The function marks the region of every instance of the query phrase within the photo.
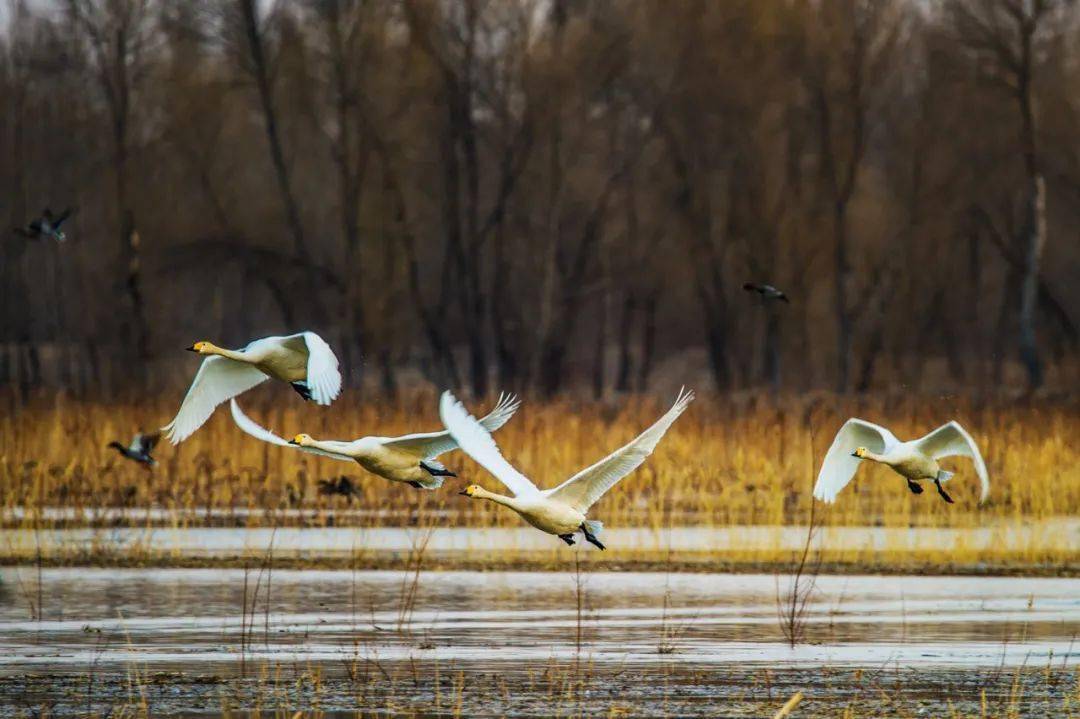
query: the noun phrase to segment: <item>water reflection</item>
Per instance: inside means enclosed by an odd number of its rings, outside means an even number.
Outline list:
[[[820,577],[806,613],[806,642],[793,650],[784,645],[777,621],[777,598],[787,587],[786,576],[623,573],[430,572],[414,577],[400,572],[191,570],[56,569],[41,572],[42,621],[29,615],[39,596],[35,569],[4,569],[0,611],[0,671],[17,671],[16,667],[82,671],[91,661],[99,665],[132,662],[183,666],[204,662],[231,663],[243,658],[340,663],[343,658],[374,653],[386,661],[421,656],[480,663],[501,663],[569,657],[576,653],[579,631],[590,659],[597,662],[762,662],[795,664],[821,661],[862,664],[891,661],[971,666],[1047,662],[1076,664],[1080,656],[1071,644],[1080,627],[1080,597],[1075,580],[959,577]],[[658,651],[666,643],[674,654]]]

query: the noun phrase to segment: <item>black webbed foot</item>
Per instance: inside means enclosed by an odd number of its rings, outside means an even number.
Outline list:
[[[944,489],[941,484],[939,480],[935,480],[935,484],[938,492],[941,497],[948,503],[955,503],[951,497]]]
[[[606,548],[595,536],[590,533],[585,524],[581,524],[580,528],[584,534],[586,540],[601,550],[605,550]]]
[[[563,534],[557,536],[561,539],[568,545],[572,546],[576,543],[572,534]]]
[[[312,395],[310,390],[305,382],[292,382],[291,385],[296,392],[306,401],[311,401]]]
[[[429,474],[436,477],[457,477],[457,475],[438,462],[431,460],[419,462],[419,466]]]
[[[914,494],[920,494],[924,491],[923,487],[913,480],[907,480],[909,490]]]

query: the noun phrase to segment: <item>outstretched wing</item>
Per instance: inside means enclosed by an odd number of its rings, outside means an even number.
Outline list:
[[[950,422],[934,430],[916,441],[916,445],[921,451],[935,459],[958,455],[968,457],[972,459],[981,483],[981,490],[980,503],[986,501],[989,495],[990,489],[988,474],[983,458],[974,440],[966,430],[956,420]]]
[[[318,335],[309,331],[301,333],[308,352],[307,377],[306,382],[313,398],[319,405],[329,405],[340,394],[342,383],[338,360],[329,345]]]
[[[161,429],[175,446],[196,431],[210,416],[219,404],[246,391],[268,379],[267,375],[251,365],[218,356],[211,356],[204,360],[174,420]]]
[[[244,414],[235,400],[230,400],[231,412],[234,421],[242,431],[262,441],[280,446],[296,449],[312,454],[329,457],[343,461],[354,462],[353,458],[316,448],[293,444],[259,425]]]
[[[440,401],[440,416],[450,435],[460,448],[475,461],[483,467],[517,496],[537,495],[539,491],[534,484],[505,460],[488,431],[481,423],[469,414],[462,404],[448,391],[444,391]]]
[[[54,218],[53,217],[52,225],[54,229],[59,229],[62,224],[75,212],[75,208],[67,208]]]
[[[861,462],[859,458],[852,456],[852,452],[859,447],[865,447],[880,455],[900,442],[890,431],[878,425],[856,418],[851,418],[838,431],[823,461],[813,493],[814,497],[826,503],[832,503],[840,491],[851,481]]]
[[[417,433],[387,440],[383,445],[411,452],[424,459],[432,459],[441,454],[458,448],[458,444],[447,429],[441,432]],[[508,421],[520,406],[520,401],[512,394],[502,393],[499,397],[497,404],[488,415],[479,420],[480,425],[489,433],[496,431]]]
[[[617,482],[639,467],[654,450],[659,441],[674,422],[686,409],[695,396],[693,392],[681,390],[673,406],[656,422],[631,442],[602,460],[581,471],[556,488],[545,492],[548,496],[571,506],[583,513]]]
[[[130,449],[136,452],[147,455],[153,450],[160,438],[160,431],[151,433],[137,433],[132,442]]]

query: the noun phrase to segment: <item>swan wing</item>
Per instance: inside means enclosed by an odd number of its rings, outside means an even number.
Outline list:
[[[249,418],[241,409],[235,400],[231,400],[231,413],[234,421],[242,431],[260,440],[268,443],[300,450],[311,454],[329,457],[343,461],[351,462],[355,461],[351,457],[315,448],[293,444],[261,426]]]
[[[415,433],[383,441],[384,446],[392,447],[413,453],[425,459],[431,459],[441,454],[458,448],[458,444],[447,429],[441,432]],[[502,393],[496,405],[489,414],[479,420],[479,424],[489,433],[496,431],[508,421],[520,406],[520,401],[512,394]]]
[[[469,414],[462,404],[448,390],[442,394],[439,410],[441,418],[450,436],[463,451],[489,472],[517,496],[538,494],[539,490],[531,481],[515,469],[501,454],[498,447],[486,428],[481,423]]]
[[[672,407],[657,421],[628,444],[591,466],[581,471],[557,487],[545,493],[549,497],[569,505],[583,513],[616,483],[639,467],[654,450],[660,440],[673,423],[686,409],[695,396],[693,391],[681,391]]]
[[[974,464],[981,483],[981,490],[980,503],[987,500],[990,490],[990,485],[986,466],[976,443],[969,433],[956,420],[950,422],[934,430],[923,437],[915,441],[916,446],[924,453],[936,459],[952,456],[965,456],[971,458]]]
[[[219,404],[248,390],[269,379],[267,375],[252,365],[218,356],[211,356],[204,360],[187,393],[175,418],[162,429],[172,444],[179,444],[197,430],[210,416]]]
[[[853,451],[860,446],[865,447],[878,454],[883,454],[900,442],[887,428],[856,418],[849,418],[837,433],[823,461],[813,492],[814,497],[826,503],[832,503],[840,491],[851,481],[861,462],[859,458],[851,456]]]
[[[339,396],[342,385],[342,379],[339,367],[339,361],[330,347],[321,337],[313,332],[308,331],[301,333],[308,352],[307,377],[306,382],[313,398],[319,405],[329,405]]]

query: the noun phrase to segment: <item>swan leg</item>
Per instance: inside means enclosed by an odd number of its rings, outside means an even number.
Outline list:
[[[440,463],[433,460],[429,460],[427,461],[420,461],[419,466],[428,473],[433,476],[440,477],[456,477],[458,476]]]
[[[954,501],[951,497],[943,488],[939,480],[935,479],[934,481],[938,492],[943,499],[948,503],[954,503]]]
[[[595,536],[591,534],[587,528],[586,524],[583,523],[580,528],[584,534],[586,540],[601,550],[605,550],[606,548]]]
[[[306,401],[311,401],[312,397],[311,391],[304,382],[292,382],[291,385],[296,392]]]
[[[560,539],[562,539],[566,544],[571,546],[575,544],[574,538],[572,534],[561,534],[563,535],[558,535]]]
[[[907,481],[909,490],[914,494],[920,494],[924,491],[923,487],[913,480],[909,479]],[[940,484],[939,487],[940,490]]]

